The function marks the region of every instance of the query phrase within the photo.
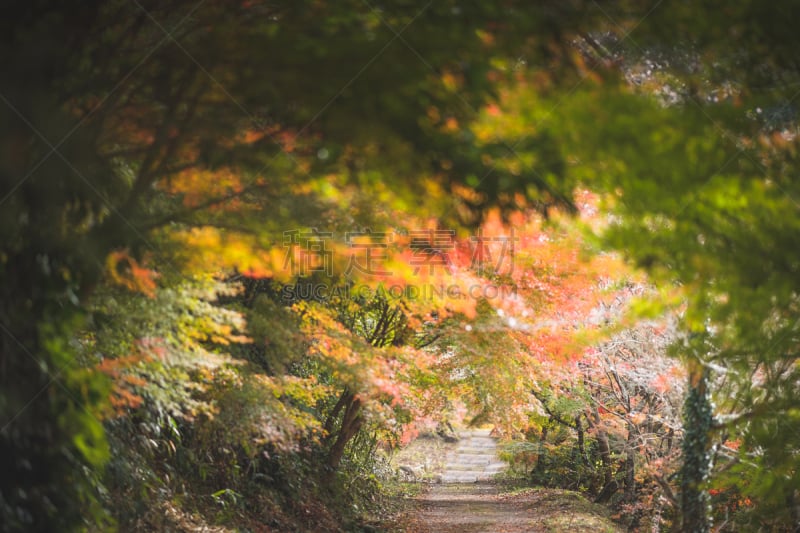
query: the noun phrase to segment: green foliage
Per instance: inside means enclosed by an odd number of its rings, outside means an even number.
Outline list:
[[[207,276],[184,280],[156,292],[154,298],[109,287],[97,292],[89,305],[96,326],[87,337],[83,347],[85,364],[96,365],[102,371],[116,378],[117,384],[115,403],[121,413],[128,407],[136,407],[135,397],[124,394],[127,390],[143,399],[155,410],[167,412],[173,417],[191,418],[214,411],[213,403],[203,394],[213,381],[231,379],[234,361],[225,351],[248,340],[244,335],[245,321],[239,313],[215,304],[220,295],[236,294],[237,289]],[[126,405],[125,398],[133,401],[134,405]]]
[[[397,402],[408,384],[445,384],[423,368],[406,311],[379,299],[340,306],[300,303],[291,311],[256,291],[243,297],[207,273],[247,272],[273,278],[283,230],[316,225],[348,230],[371,224],[400,225],[397,213],[474,226],[492,206],[509,216],[515,209],[573,207],[571,193],[578,183],[600,191],[613,219],[601,229],[603,242],[648,271],[656,282],[684,289],[683,330],[709,335],[710,350],[700,355],[717,408],[687,404],[702,421],[688,444],[692,475],[703,477],[697,446],[715,438],[719,488],[755,502],[745,523],[779,527],[799,519],[796,431],[800,376],[797,354],[800,234],[796,117],[791,108],[799,81],[794,2],[678,3],[576,1],[535,5],[519,1],[296,2],[146,2],[12,2],[2,6],[0,56],[0,280],[0,524],[7,530],[69,530],[112,527],[98,501],[111,501],[123,528],[177,528],[164,522],[138,522],[149,500],[170,507],[182,480],[199,480],[204,503],[227,513],[268,493],[298,504],[319,485],[319,464],[339,465],[361,501],[378,489],[366,466],[377,456],[373,445],[363,442],[365,428],[402,427],[414,410]],[[519,349],[514,337],[463,343],[474,364],[460,367],[463,386],[479,416],[509,407],[492,391],[513,389],[531,373],[512,360],[493,366],[484,352]],[[552,418],[578,416],[581,403],[549,398]],[[583,479],[569,464],[563,447],[551,454],[555,472]],[[117,492],[106,496],[101,477]],[[475,325],[493,325],[485,314]]]
[[[26,325],[6,315],[3,319],[16,333],[3,340],[4,376],[14,375],[16,379],[0,389],[0,413],[3,425],[0,431],[0,449],[8,462],[0,482],[0,508],[4,530],[54,530],[72,527],[109,527],[111,523],[99,500],[103,490],[100,480],[109,449],[98,415],[104,407],[109,385],[107,380],[86,370],[75,364],[76,352],[73,338],[84,317],[71,309],[65,312],[48,311],[49,320]],[[41,468],[51,477],[41,478],[38,473]],[[53,412],[59,413],[57,417],[48,417]]]
[[[488,98],[493,60],[509,62],[537,31],[546,41],[571,12],[553,13],[549,18],[519,17],[520,5],[403,2],[380,8],[360,1],[331,5],[315,2],[219,2],[112,2],[100,3],[13,2],[2,7],[0,58],[3,62],[0,183],[0,272],[3,280],[2,423],[4,460],[3,519],[10,529],[26,521],[58,516],[58,529],[77,527],[81,499],[68,489],[80,486],[83,467],[95,466],[104,458],[102,439],[92,418],[76,414],[85,407],[94,416],[134,406],[138,398],[181,415],[201,415],[211,379],[205,375],[227,364],[212,347],[224,318],[210,316],[209,299],[185,294],[172,279],[158,292],[142,266],[147,254],[160,270],[243,265],[242,249],[229,245],[239,237],[253,249],[273,246],[286,227],[331,220],[331,215],[364,222],[377,218],[372,194],[394,207],[447,204],[447,186],[461,181],[463,164],[443,174],[440,162],[465,149],[463,139],[453,140],[421,121],[433,107],[460,120]],[[94,375],[78,371],[62,389],[59,377],[75,330],[61,329],[78,312],[87,311],[111,253],[129,256],[113,266],[111,275],[157,296],[155,301],[118,305],[114,296],[95,301],[98,332],[81,355],[82,366],[130,355],[141,331],[165,344],[166,360],[103,369],[150,382],[146,391],[136,380],[118,391],[113,409],[98,405]],[[209,246],[210,227],[222,233],[211,265],[183,246],[188,236]],[[12,495],[25,477],[41,480],[41,487]],[[490,195],[489,202],[527,183],[522,179]],[[36,329],[53,323],[59,333],[46,339]],[[17,513],[17,499],[37,500]],[[427,195],[429,182],[438,182],[439,195]],[[496,33],[491,40],[478,38],[485,31]]]
[[[280,305],[266,293],[254,296],[252,303],[247,308],[246,315],[249,335],[254,339],[253,345],[247,347],[244,356],[271,374],[280,374],[285,372],[293,365],[302,364],[302,355],[305,349],[304,340],[298,333],[299,325],[298,317],[285,307]]]
[[[798,466],[790,413],[797,403],[797,349],[798,239],[797,116],[792,106],[800,73],[789,58],[797,46],[797,36],[787,28],[798,12],[793,2],[762,3],[745,1],[723,10],[712,1],[652,8],[646,2],[607,7],[613,24],[582,36],[587,68],[587,80],[565,92],[565,86],[535,87],[539,69],[532,65],[528,86],[514,86],[498,106],[511,117],[524,116],[523,122],[509,118],[501,129],[484,120],[494,139],[514,143],[526,137],[522,124],[531,123],[555,136],[567,165],[566,173],[602,194],[613,217],[599,229],[607,247],[619,250],[664,286],[681,287],[686,306],[682,316],[682,330],[709,336],[709,346],[698,363],[712,370],[708,388],[716,404],[713,423],[705,426],[709,438],[720,446],[709,486],[724,491],[735,485],[754,504],[739,509],[757,523],[776,527],[797,522]],[[736,450],[727,445],[728,439],[735,440]]]
[[[574,490],[594,496],[603,488],[603,468],[597,453],[596,441],[590,437],[585,440],[583,453],[577,446],[574,433],[552,421],[544,426],[548,428],[544,435],[531,433],[526,440],[512,442],[504,446],[501,457],[509,462],[510,470],[505,476],[528,485]]]
[[[349,443],[334,485],[331,489],[334,500],[340,502],[338,507],[350,511],[352,521],[369,514],[385,505],[384,485],[390,482],[394,476],[394,471],[389,462],[388,458],[380,450],[381,439],[378,432],[366,429],[359,432]]]

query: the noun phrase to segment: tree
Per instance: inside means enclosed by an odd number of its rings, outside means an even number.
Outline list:
[[[96,497],[98,472],[108,455],[99,414],[112,386],[100,373],[72,363],[79,351],[75,340],[96,318],[88,303],[96,288],[113,281],[153,294],[159,289],[153,274],[223,270],[280,278],[282,232],[300,227],[393,224],[398,211],[423,218],[434,212],[442,225],[480,226],[494,205],[507,221],[520,209],[576,208],[570,194],[579,182],[597,189],[617,218],[603,233],[605,245],[622,251],[660,282],[682,284],[686,295],[685,330],[709,335],[712,348],[697,358],[719,389],[714,439],[741,433],[743,444],[733,453],[722,448],[719,469],[764,512],[753,519],[767,526],[790,523],[797,515],[797,453],[791,443],[796,419],[797,251],[795,118],[791,110],[797,78],[794,4],[745,1],[734,6],[575,2],[530,6],[521,2],[399,2],[381,6],[355,1],[332,6],[309,2],[215,2],[11,3],[3,8],[0,57],[7,70],[0,86],[3,109],[0,178],[0,271],[2,275],[0,367],[0,447],[3,459],[0,511],[7,529],[61,529],[103,521]],[[564,337],[535,337],[549,348]],[[517,378],[509,365],[497,382]],[[510,346],[531,340],[521,335],[506,340]]]
[[[604,195],[605,206],[614,214],[613,223],[601,230],[607,247],[625,252],[630,261],[646,269],[656,283],[683,286],[687,308],[682,312],[682,329],[710,339],[704,354],[685,353],[688,364],[706,369],[691,372],[694,385],[703,382],[697,377],[708,371],[708,387],[717,407],[708,434],[698,440],[697,452],[719,445],[711,482],[692,481],[693,509],[704,510],[708,487],[735,488],[754,502],[737,520],[766,527],[788,527],[796,513],[796,447],[791,443],[792,407],[796,404],[797,272],[797,189],[795,181],[796,117],[792,107],[799,72],[791,56],[798,37],[788,29],[798,12],[789,1],[768,6],[746,1],[722,10],[712,3],[662,6],[638,2],[601,6],[609,17],[579,37],[578,47],[587,61],[586,80],[565,95],[560,84],[545,86],[540,70],[533,65],[526,85],[511,86],[498,102],[497,118],[487,122],[493,139],[522,147],[526,124],[535,124],[538,132],[547,131],[570,163],[564,172]],[[744,435],[736,451],[724,444],[731,435]],[[687,413],[704,413],[705,407],[687,404]],[[706,460],[686,455],[689,463]],[[706,521],[695,513],[692,524]]]
[[[574,163],[567,171],[607,191],[606,202],[618,217],[604,232],[607,243],[650,271],[656,280],[685,285],[688,307],[684,315],[684,329],[710,335],[712,347],[699,357],[700,364],[719,376],[709,381],[717,394],[718,420],[709,431],[721,441],[741,432],[752,436],[750,451],[725,449],[717,461],[720,487],[734,483],[771,515],[764,523],[791,522],[791,513],[776,510],[793,499],[794,460],[764,443],[765,432],[751,433],[757,427],[772,427],[772,436],[782,434],[778,420],[767,421],[794,397],[792,362],[794,358],[794,238],[795,188],[788,176],[793,170],[794,119],[784,106],[792,98],[796,69],[787,58],[795,37],[781,30],[767,37],[762,29],[793,12],[787,4],[764,10],[750,2],[725,11],[704,5],[693,7],[691,13],[675,6],[655,11],[638,25],[648,8],[627,13],[609,11],[612,22],[605,36],[600,29],[582,36],[586,56],[597,57],[612,70],[589,70],[601,84],[589,80],[567,97],[547,89],[516,87],[517,94],[500,100],[493,136],[516,145],[515,124],[532,123],[551,132]],[[696,479],[694,509],[705,509],[705,486]],[[739,47],[734,53],[721,44],[726,33],[735,31]],[[557,118],[544,122],[542,116],[557,107]],[[726,473],[732,471],[742,477],[733,482]],[[704,453],[687,461],[706,461]],[[762,458],[770,468],[756,468]],[[591,122],[601,127],[585,128]]]
[[[469,160],[448,172],[436,161],[452,159],[453,143],[428,141],[438,126],[420,125],[430,109],[458,121],[489,94],[493,59],[516,54],[531,34],[546,38],[558,28],[541,18],[518,17],[518,5],[402,3],[385,8],[357,2],[325,7],[319,3],[127,2],[49,4],[18,2],[3,7],[1,59],[7,70],[0,88],[3,102],[2,239],[0,263],[3,279],[2,311],[3,456],[7,462],[2,508],[8,527],[65,528],[80,520],[75,502],[94,500],[90,485],[79,489],[83,463],[100,469],[107,454],[100,424],[93,416],[105,396],[103,380],[71,365],[70,341],[87,321],[86,300],[102,280],[108,254],[127,250],[133,261],[115,264],[116,270],[131,272],[147,250],[158,257],[158,269],[179,269],[202,250],[213,250],[217,264],[270,273],[275,256],[251,251],[274,246],[285,228],[325,217],[350,198],[361,204],[360,221],[375,216],[366,199],[385,182],[396,184],[398,202],[419,197],[425,183],[439,183],[440,196],[428,196],[436,203],[460,180]],[[330,173],[336,173],[340,196],[321,186]],[[524,176],[509,190],[535,191]],[[496,204],[503,195],[488,190],[487,202]]]

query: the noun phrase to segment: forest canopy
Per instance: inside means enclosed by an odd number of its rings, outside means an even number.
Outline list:
[[[561,1],[535,3],[508,1],[132,1],[99,2],[7,2],[0,9],[0,460],[0,529],[11,531],[170,529],[170,511],[195,513],[212,522],[232,521],[243,500],[259,503],[247,520],[280,530],[307,505],[371,493],[380,449],[404,444],[424,427],[467,413],[465,422],[492,424],[518,447],[514,460],[537,457],[529,479],[538,484],[558,479],[632,514],[630,528],[789,530],[800,521],[798,314],[800,234],[797,133],[799,6],[794,2]],[[352,519],[331,513],[318,524]]]

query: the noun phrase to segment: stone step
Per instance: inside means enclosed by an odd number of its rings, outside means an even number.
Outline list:
[[[442,483],[474,483],[478,481],[478,476],[473,474],[444,474],[442,477]]]
[[[478,473],[447,473],[442,475],[441,480],[442,483],[475,483],[479,481],[488,481],[492,479],[493,475],[480,472]]]
[[[483,428],[485,429],[476,429],[464,430],[459,433],[463,435],[476,436],[490,436],[491,432],[491,429]]]
[[[455,450],[447,456],[444,472],[436,479],[443,483],[473,483],[492,479],[494,475],[506,469],[507,465],[498,459],[496,439],[490,436],[491,430],[487,429],[472,429],[459,432],[460,440]]]
[[[457,454],[473,455],[477,455],[496,456],[496,448],[475,447],[467,446],[459,446],[456,450]]]
[[[481,465],[458,463],[449,463],[445,465],[445,472],[466,471],[478,471],[482,472],[486,471],[486,465]]]
[[[461,475],[479,475],[492,474],[487,472],[483,469],[469,468],[462,468],[460,469],[449,469],[445,470],[444,474]]]
[[[467,470],[482,471],[496,473],[504,470],[507,468],[507,464],[502,462],[488,463],[467,463],[455,461],[453,462],[445,463],[445,471],[455,470],[460,471]]]
[[[478,435],[472,435],[470,436],[465,436],[461,438],[461,441],[470,441],[470,440],[486,442],[495,442],[495,441],[494,437]]]
[[[478,434],[459,434],[459,439],[462,441],[467,441],[473,439],[485,440],[486,439],[492,439],[494,438],[488,435]]]
[[[466,442],[475,445],[482,445],[494,447],[496,446],[496,442],[494,438],[490,437],[476,437],[474,436],[468,439],[462,439],[461,443],[462,442]]]
[[[478,454],[456,453],[454,462],[466,463],[483,464],[488,464],[496,460],[495,454]]]

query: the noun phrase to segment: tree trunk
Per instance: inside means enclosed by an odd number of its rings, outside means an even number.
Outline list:
[[[635,500],[635,429],[631,423],[628,429],[628,434],[626,444],[626,457],[624,466],[625,470],[625,500],[631,502]]]
[[[0,529],[19,531],[71,530],[80,524],[84,513],[101,512],[93,491],[93,469],[101,470],[107,455],[107,446],[100,421],[90,414],[99,412],[97,405],[104,400],[104,378],[77,371],[76,354],[72,344],[77,329],[82,326],[84,317],[76,308],[53,297],[62,287],[31,267],[35,262],[31,256],[30,265],[6,265],[5,280],[0,292],[0,448]]]
[[[685,436],[682,444],[683,460],[681,471],[681,511],[682,531],[697,533],[707,533],[711,530],[708,514],[709,496],[703,485],[709,473],[710,465],[708,452],[710,445],[710,432],[712,421],[712,411],[707,388],[708,372],[695,362],[689,373],[689,390],[684,405],[684,420]]]
[[[603,429],[598,429],[596,433],[597,434],[598,450],[600,457],[603,470],[604,485],[607,485],[611,483],[613,477],[611,467],[612,460],[611,459],[611,449],[607,433]],[[599,421],[599,414],[596,414],[596,422]]]
[[[332,438],[334,431],[334,427],[337,420],[342,409],[352,401],[352,395],[347,388],[345,388],[331,412],[328,416],[324,424],[324,429],[328,439]]]
[[[531,477],[535,484],[544,479],[544,473],[546,465],[546,461],[544,452],[548,431],[547,425],[542,430],[540,438],[539,448],[539,452],[537,456],[537,460]]]
[[[599,428],[600,418],[599,414],[596,409],[592,413],[592,417],[587,416],[587,420],[591,427],[597,427],[596,436],[598,447],[598,453],[600,457],[603,477],[603,486],[595,500],[596,503],[604,503],[608,501],[619,488],[618,484],[613,478],[612,468],[611,449],[607,433],[603,430]]]
[[[792,488],[789,488],[786,497],[786,505],[788,510],[791,524],[795,524],[793,532],[797,532],[800,531],[800,505],[798,502],[798,491]]]
[[[585,434],[581,420],[581,415],[575,416],[575,427],[577,434],[577,446],[581,461],[586,465],[590,465],[591,463],[586,452],[585,447]]]
[[[333,443],[328,453],[326,464],[326,478],[330,480],[340,464],[346,445],[358,432],[363,424],[363,419],[361,415],[362,401],[346,388],[327,420],[325,426],[329,433],[329,439],[333,439]],[[336,433],[332,433],[332,428],[338,415],[344,409],[340,427]]]

